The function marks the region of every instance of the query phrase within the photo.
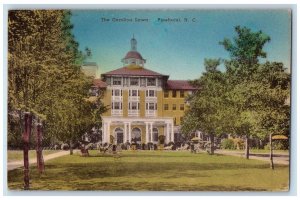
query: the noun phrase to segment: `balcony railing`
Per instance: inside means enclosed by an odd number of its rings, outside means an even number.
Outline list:
[[[148,117],[156,117],[157,113],[156,110],[146,110],[145,116]]]
[[[111,112],[112,116],[122,116],[123,114],[123,110],[119,109],[118,110],[116,109],[112,109]]]
[[[129,96],[129,99],[127,100],[132,101],[139,101],[140,99],[140,97],[138,96]]]
[[[112,96],[112,100],[115,101],[122,101],[123,99],[123,97],[121,96]]]
[[[139,110],[128,110],[128,116],[137,117],[139,116]]]
[[[150,96],[146,97],[145,101],[149,101],[154,102],[152,101],[157,101],[157,97],[148,97]]]

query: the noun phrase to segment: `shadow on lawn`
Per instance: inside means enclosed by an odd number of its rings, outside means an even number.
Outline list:
[[[196,185],[184,185],[180,184],[180,185],[167,182],[160,182],[156,184],[150,183],[146,182],[131,183],[119,182],[103,182],[92,185],[88,183],[80,183],[76,186],[74,190],[94,190],[117,191],[170,191],[203,191],[229,191],[227,192],[234,191],[266,191],[260,188],[256,188],[237,186],[231,186],[209,185],[204,186]]]
[[[156,176],[164,176],[172,172],[172,177],[193,177],[197,176],[201,177],[201,173],[189,174],[185,171],[195,171],[195,172],[211,170],[228,170],[251,169],[261,169],[268,168],[270,164],[251,165],[247,164],[229,163],[225,163],[218,165],[214,163],[197,163],[187,162],[178,164],[177,162],[171,163],[173,162],[163,163],[159,162],[143,163],[133,162],[111,161],[107,161],[102,163],[86,163],[75,163],[65,164],[62,166],[58,164],[52,164],[46,165],[46,171],[51,172],[52,170],[56,171],[56,176],[52,177],[55,179],[60,176],[65,177],[66,175],[70,177],[75,177],[81,179],[97,178],[110,177],[137,177],[140,173],[142,178],[146,174]]]

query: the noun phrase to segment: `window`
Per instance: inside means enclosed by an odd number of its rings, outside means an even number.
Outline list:
[[[174,122],[174,125],[176,125],[176,117],[174,117],[174,121],[173,119]]]
[[[173,90],[172,93],[172,97],[175,98],[176,98],[176,90]]]
[[[146,103],[146,109],[149,110],[157,110],[157,104],[155,103]]]
[[[131,61],[131,64],[136,64],[136,60],[135,59],[131,59],[130,63]]]
[[[113,102],[112,104],[112,108],[118,110],[122,109],[122,103],[120,102]]]
[[[151,97],[155,97],[155,90],[147,90],[146,93],[147,98],[148,96]]]
[[[176,104],[173,104],[173,110],[176,110]]]
[[[129,104],[129,109],[132,110],[139,110],[139,103],[137,102],[132,102],[130,103]]]
[[[180,104],[180,110],[184,110],[184,104]]]
[[[130,78],[130,85],[133,86],[138,86],[139,84],[139,79],[137,78]]]
[[[183,117],[180,117],[180,121],[182,124],[183,120]]]
[[[154,78],[147,78],[147,86],[155,86],[156,84],[156,79]]]
[[[146,86],[146,79],[145,78],[141,78],[140,81],[140,85],[142,86]]]
[[[164,110],[168,110],[168,104],[164,104]]]
[[[122,96],[122,90],[116,89],[117,90],[112,90],[112,96]]]
[[[139,90],[129,90],[129,96],[139,96]]]
[[[180,97],[183,98],[184,98],[184,91],[182,89],[180,92]]]
[[[164,91],[164,98],[168,98],[169,96],[169,91]]]
[[[113,77],[113,85],[121,85],[121,77]]]

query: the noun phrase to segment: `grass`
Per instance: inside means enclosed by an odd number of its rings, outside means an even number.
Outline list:
[[[8,150],[7,153],[7,158],[8,162],[22,160],[23,158],[23,151],[19,150]],[[43,156],[48,155],[50,154],[59,152],[59,150],[43,150]],[[30,150],[29,153],[29,159],[36,158],[36,150]]]
[[[271,170],[268,163],[255,160],[248,160],[237,157],[217,155],[211,156],[207,154],[192,154],[188,152],[134,151],[121,152],[121,158],[115,158],[110,155],[103,155],[95,151],[91,151],[91,157],[81,157],[79,154],[63,156],[46,162],[46,173],[40,176],[37,172],[35,165],[30,168],[30,186],[31,190],[106,190],[163,191],[284,191],[288,190],[289,180],[289,170],[288,166],[275,165],[275,170]],[[8,172],[8,187],[12,190],[22,190],[23,186],[23,169],[17,169]]]

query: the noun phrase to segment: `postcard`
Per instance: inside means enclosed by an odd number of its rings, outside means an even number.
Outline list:
[[[221,191],[247,191],[288,192],[290,188],[290,149],[291,95],[292,37],[292,9],[200,9],[171,9],[31,9],[8,9],[8,82],[7,121],[7,186],[9,192],[20,191],[178,191],[216,192]]]

